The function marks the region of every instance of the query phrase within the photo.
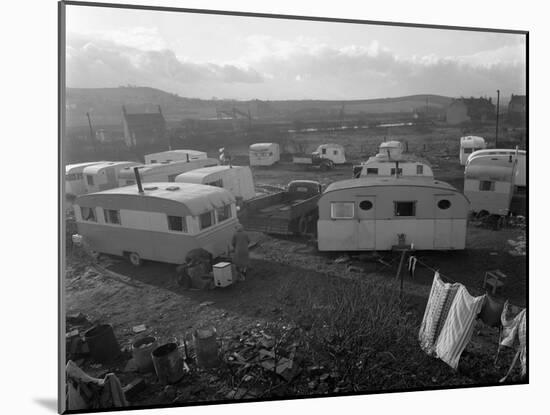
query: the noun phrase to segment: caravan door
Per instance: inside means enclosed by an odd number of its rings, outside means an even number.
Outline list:
[[[434,218],[434,249],[449,249],[453,248],[453,219],[452,217],[453,205],[455,201],[454,195],[451,194],[447,195],[434,195],[434,207],[435,211]]]
[[[375,248],[376,237],[375,224],[376,198],[375,196],[358,196],[356,201],[357,217],[358,222],[357,227],[357,250],[374,250]]]

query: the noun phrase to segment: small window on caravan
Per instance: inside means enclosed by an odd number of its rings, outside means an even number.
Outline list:
[[[451,207],[451,203],[450,201],[446,199],[443,199],[439,201],[437,205],[439,209],[445,210]]]
[[[399,217],[406,216],[415,216],[415,206],[416,202],[412,201],[394,201],[394,215]]]
[[[93,175],[86,175],[88,185],[93,186],[94,184],[94,180]]]
[[[82,220],[86,221],[90,221],[97,222],[97,218],[95,212],[95,208],[85,207],[80,207]]]
[[[226,205],[222,207],[217,209],[216,208],[217,216],[217,222],[219,223],[228,219],[231,217],[231,207],[230,205]]]
[[[359,208],[362,210],[367,211],[371,209],[372,209],[373,205],[374,204],[370,201],[368,200],[364,200],[359,203]]]
[[[205,229],[213,225],[214,221],[213,215],[213,211],[209,211],[209,212],[204,213],[199,216],[200,227],[200,231],[201,230]]]
[[[390,172],[391,176],[395,176],[396,174],[396,168],[391,168],[391,171]],[[403,171],[402,168],[398,168],[397,171],[397,175],[400,176],[401,176]]]
[[[482,191],[494,191],[495,185],[496,184],[492,181],[482,180],[479,184],[479,190]]]
[[[333,155],[338,155],[338,150],[333,150]]]
[[[367,168],[367,175],[378,175],[378,168]]]
[[[354,217],[354,202],[331,202],[331,219],[350,219]]]
[[[214,181],[205,183],[205,185],[208,185],[223,188],[223,179],[219,179]]]
[[[188,232],[186,219],[185,217],[177,216],[171,216],[167,215],[168,225],[168,229],[172,231],[177,231],[186,233]]]
[[[322,148],[322,154],[325,155],[327,151],[326,148]]]
[[[104,214],[105,222],[107,223],[116,224],[120,224],[120,214],[119,210],[104,209]]]
[[[468,147],[464,148],[463,149],[463,153],[465,154],[469,154],[473,152],[473,149],[471,148],[466,148]]]
[[[417,175],[422,175],[423,173],[423,165],[419,164],[416,167],[416,171]]]

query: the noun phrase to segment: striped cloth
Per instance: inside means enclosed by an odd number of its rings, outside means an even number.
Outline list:
[[[469,342],[473,332],[474,322],[482,307],[487,296],[474,297],[470,295],[464,286],[460,285],[459,286],[449,311],[443,327],[437,339],[435,350],[436,356],[442,360],[454,369],[457,368],[461,354]]]
[[[521,375],[524,376],[526,375],[527,365],[527,348],[526,325],[526,312],[524,309],[523,314],[518,327],[518,334],[520,346],[519,348],[520,352],[521,371]]]
[[[419,332],[419,340],[421,349],[429,355],[435,355],[435,344],[446,319],[452,303],[460,284],[454,284],[444,283],[441,279],[438,272],[435,272],[434,278],[431,290]]]

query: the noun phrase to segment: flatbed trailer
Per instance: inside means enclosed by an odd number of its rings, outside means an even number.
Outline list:
[[[315,224],[318,217],[317,204],[322,192],[321,186],[318,182],[305,180],[297,180],[289,183],[288,188],[284,191],[258,197],[248,201],[244,204],[239,213],[239,220],[247,230],[286,235],[299,234],[306,234],[315,230]]]

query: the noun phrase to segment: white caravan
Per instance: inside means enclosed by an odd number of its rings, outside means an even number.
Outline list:
[[[256,143],[249,146],[249,158],[251,166],[270,166],[279,161],[280,159],[280,151],[279,144],[275,143]]]
[[[486,143],[483,137],[476,136],[464,136],[460,138],[460,150],[459,159],[461,165],[466,165],[468,157],[475,151],[481,150],[486,148]]]
[[[253,178],[251,170],[248,166],[231,166],[223,165],[221,166],[209,167],[193,170],[179,175],[175,178],[175,182],[184,183],[192,183],[208,185],[224,188],[231,192],[238,202],[250,200],[256,196]]]
[[[491,160],[501,159],[504,166],[510,163],[515,159],[517,159],[517,164],[514,177],[514,185],[520,187],[525,187],[527,184],[527,154],[525,150],[505,149],[486,149],[484,150],[479,150],[471,154],[468,158],[468,163],[474,158],[486,156],[491,156]]]
[[[86,167],[83,171],[86,189],[87,193],[97,192],[118,187],[119,185],[119,172],[126,167],[139,166],[141,163],[125,161],[118,161],[116,162],[106,162]]]
[[[318,146],[316,150],[312,154],[317,155],[322,159],[327,159],[331,160],[335,164],[342,164],[346,163],[345,151],[344,147],[338,144],[323,144]]]
[[[207,167],[216,166],[220,163],[215,159],[207,158],[205,159],[186,161],[165,162],[150,164],[143,164],[138,166],[126,167],[119,172],[119,186],[124,186],[131,185],[136,183],[135,179],[134,168],[138,167],[140,174],[141,181],[146,183],[149,182],[174,182],[176,177],[181,174],[196,169]]]
[[[145,162],[146,164],[166,162],[175,161],[187,161],[203,159],[207,159],[207,153],[205,152],[193,150],[179,149],[181,150],[170,150],[156,153],[148,154],[144,156]]]
[[[66,195],[78,196],[82,194],[86,193],[86,187],[84,179],[84,174],[83,172],[86,167],[91,166],[98,164],[105,163],[105,161],[97,161],[93,162],[87,162],[75,164],[65,165],[65,191]]]

